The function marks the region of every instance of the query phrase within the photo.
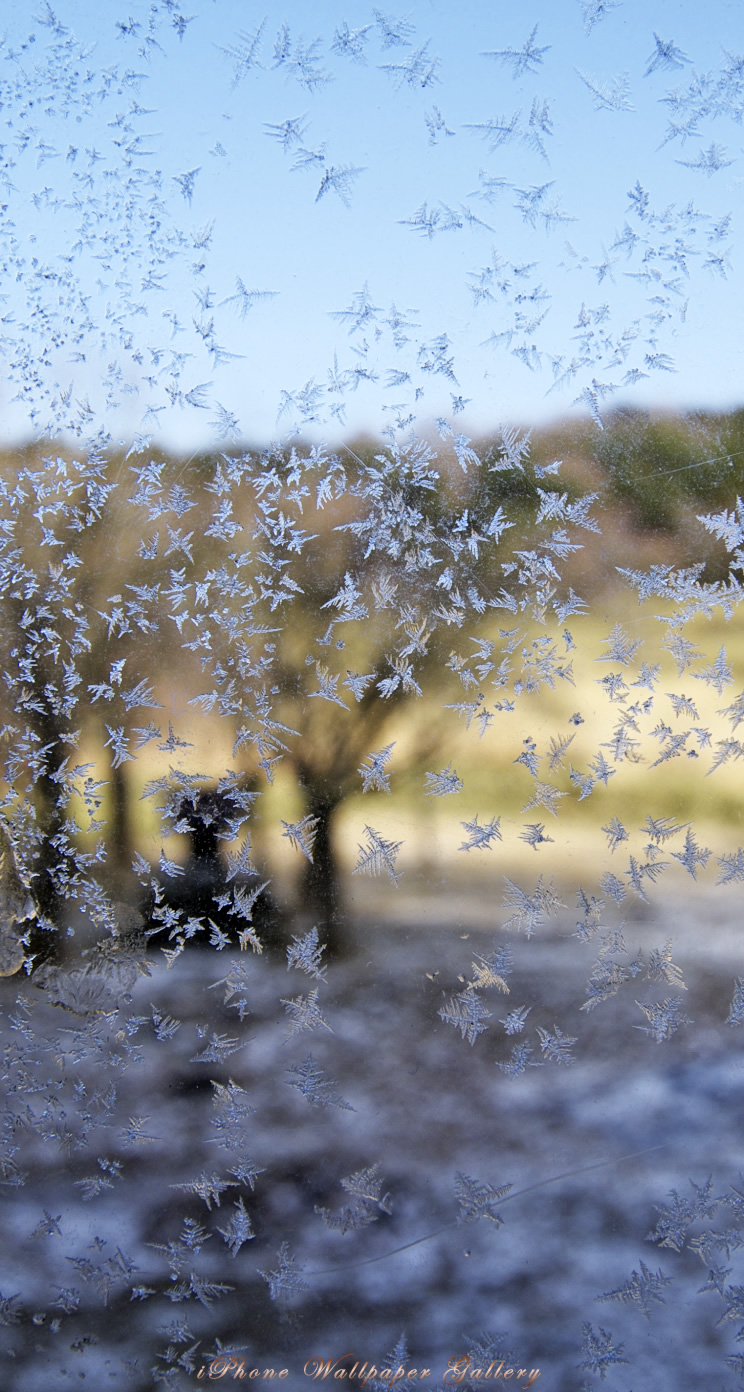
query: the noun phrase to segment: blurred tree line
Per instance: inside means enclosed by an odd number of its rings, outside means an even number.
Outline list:
[[[331,932],[342,907],[333,826],[344,800],[360,787],[360,767],[385,742],[390,720],[420,692],[420,674],[451,662],[454,631],[467,619],[468,636],[488,638],[510,609],[526,604],[518,570],[506,580],[500,568],[514,553],[531,554],[547,494],[573,502],[595,497],[601,531],[581,531],[581,550],[567,550],[561,583],[596,593],[617,583],[615,566],[705,562],[705,579],[719,579],[722,551],[696,521],[698,512],[731,507],[744,491],[744,412],[655,416],[624,409],[607,418],[604,431],[588,422],[470,442],[481,463],[465,470],[456,439],[435,441],[437,472],[424,445],[408,459],[381,455],[380,441],[352,440],[337,455],[351,459],[365,486],[334,486],[326,463],[326,492],[313,498],[307,468],[312,446],[264,452],[259,490],[241,451],[199,454],[187,460],[161,452],[136,478],[124,454],[76,461],[74,453],[38,444],[2,456],[0,631],[3,661],[3,822],[34,894],[42,927],[60,926],[71,900],[107,923],[106,895],[133,898],[132,863],[142,844],[136,764],[157,748],[177,772],[188,732],[161,718],[165,689],[178,688],[183,705],[230,726],[234,773],[228,796],[246,809],[280,760],[293,771],[301,813],[286,833],[306,866],[298,902]],[[148,796],[160,808],[163,836],[178,830],[195,851],[194,810],[226,777],[223,767],[202,769],[179,788],[191,811],[181,820],[165,775]],[[412,722],[404,758],[412,768],[447,756],[442,725],[429,708],[427,721]],[[428,552],[450,547],[453,578],[428,583]],[[292,499],[292,518],[270,504],[275,479],[275,500]],[[458,609],[458,586],[469,585],[473,605]],[[248,814],[225,826],[243,836]],[[212,836],[209,864],[218,864]],[[543,580],[533,591],[551,595]]]

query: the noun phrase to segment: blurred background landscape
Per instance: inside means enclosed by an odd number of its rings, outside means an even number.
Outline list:
[[[5,921],[5,944],[25,929],[29,968],[0,982],[7,1099],[3,1180],[11,1244],[0,1275],[7,1386],[25,1392],[88,1381],[140,1391],[194,1386],[198,1370],[227,1349],[251,1366],[286,1367],[299,1387],[310,1355],[386,1358],[405,1334],[411,1365],[432,1364],[435,1388],[450,1357],[526,1361],[555,1392],[591,1387],[602,1370],[634,1378],[613,1385],[662,1392],[738,1372],[735,1320],[740,1222],[740,984],[741,778],[736,741],[744,656],[730,551],[699,518],[733,514],[742,490],[744,417],[739,413],[649,416],[627,410],[608,419],[476,441],[483,468],[468,476],[433,437],[440,477],[433,488],[422,442],[414,481],[400,484],[415,520],[406,544],[423,546],[426,526],[464,537],[462,576],[494,605],[459,616],[455,582],[442,590],[443,620],[429,636],[413,614],[429,598],[419,572],[366,560],[365,498],[309,493],[314,447],[158,458],[149,492],[123,455],[98,459],[72,566],[64,565],[76,455],[34,445],[3,460],[18,529],[1,610],[6,671],[4,816],[40,921]],[[279,524],[292,543],[301,522],[313,539],[293,557],[290,623],[279,623],[260,529],[278,525],[254,481],[275,475],[294,508]],[[553,591],[527,590],[509,559],[536,553],[555,510],[577,505],[585,525]],[[640,601],[629,575],[699,568],[701,613],[676,625],[683,602],[658,592]],[[321,464],[327,477],[347,459],[373,481],[387,444],[359,438]],[[249,481],[210,536],[222,479],[250,459]],[[390,850],[359,875],[369,824]],[[402,622],[416,665],[390,666]],[[55,638],[76,655],[77,687],[54,654]],[[504,530],[491,549],[477,519],[495,516]],[[364,574],[379,603],[370,610],[351,578]],[[240,648],[247,612],[258,643]],[[5,848],[6,905],[16,892]],[[237,893],[257,902],[236,916]],[[612,746],[618,722],[632,743]]]
[[[471,480],[437,440],[440,481],[426,499],[435,516],[464,518],[464,536],[477,536],[475,516],[502,510],[509,527],[495,553],[473,543],[470,573],[493,603],[502,582],[501,559],[536,545],[540,499],[588,500],[596,520],[563,563],[563,591],[580,597],[575,610],[553,631],[563,662],[540,667],[541,624],[504,604],[492,615],[452,616],[416,654],[426,681],[376,698],[398,620],[386,609],[331,627],[348,574],[358,573],[365,546],[353,526],[363,513],[349,496],[297,516],[313,539],[294,565],[293,622],[283,625],[271,600],[261,604],[278,718],[285,728],[269,782],[260,766],[261,746],[245,738],[227,697],[209,696],[209,675],[235,644],[228,615],[208,606],[209,579],[260,525],[260,511],[250,489],[230,515],[228,536],[210,536],[202,523],[216,477],[229,455],[165,456],[157,469],[161,496],[185,500],[188,540],[148,562],[145,588],[126,460],[108,457],[101,476],[116,484],[115,501],[86,527],[72,590],[119,639],[116,651],[143,682],[167,747],[167,729],[177,742],[159,752],[138,704],[118,728],[136,754],[123,758],[112,740],[111,653],[98,642],[83,656],[84,718],[76,739],[76,759],[99,789],[101,836],[75,832],[83,850],[102,838],[106,856],[100,871],[118,897],[132,897],[135,853],[156,865],[161,852],[182,866],[193,849],[188,830],[169,835],[151,787],[175,765],[214,790],[225,767],[235,768],[260,797],[250,827],[255,856],[288,910],[332,916],[335,877],[350,874],[366,820],[402,845],[400,867],[422,887],[438,874],[444,883],[474,886],[493,877],[492,855],[460,853],[465,821],[500,819],[504,842],[495,853],[505,873],[529,868],[597,885],[601,862],[612,858],[599,828],[614,815],[633,824],[647,802],[654,815],[695,823],[720,856],[733,850],[741,833],[740,765],[735,757],[706,776],[688,760],[711,757],[700,744],[650,770],[650,739],[606,781],[594,779],[589,797],[569,771],[584,770],[610,729],[612,706],[603,683],[609,634],[619,624],[632,642],[635,667],[658,665],[652,684],[628,689],[624,701],[646,699],[656,687],[690,692],[699,726],[724,732],[722,690],[692,674],[681,680],[667,642],[676,607],[657,595],[640,600],[626,572],[699,567],[702,585],[728,580],[727,549],[701,524],[700,515],[733,511],[744,486],[744,415],[649,415],[625,410],[610,418],[601,432],[590,422],[519,433],[525,444],[524,467],[488,472],[500,439],[473,442],[486,467]],[[521,840],[531,785],[524,749],[546,745],[556,732],[572,741],[559,775],[560,819],[537,809],[547,839],[533,846]],[[733,674],[744,667],[740,623],[711,608],[684,628],[700,659],[724,649]],[[20,554],[31,592],[44,593],[51,535],[44,509],[29,492]],[[371,674],[360,701],[341,685],[335,699],[308,699],[318,688],[315,660],[323,633],[336,670]],[[326,858],[317,872],[281,831],[304,815],[318,818],[328,844]],[[371,751],[390,747],[395,774],[387,790],[362,793],[361,765]],[[205,578],[202,622],[184,615],[174,582],[184,564]],[[39,696],[30,716],[44,745],[65,734],[66,722],[41,709],[48,673],[40,662],[33,678]],[[453,765],[466,792],[438,799],[424,794],[427,770]],[[42,445],[4,457],[4,476],[47,469]],[[371,467],[383,444],[354,439],[338,454]],[[144,594],[151,600],[146,621],[123,620],[122,598]],[[3,611],[5,642],[10,648],[23,605],[6,595]],[[265,558],[260,551],[242,561],[241,582],[254,590]],[[6,740],[12,744],[13,687],[5,710]],[[77,790],[68,810],[81,809]],[[55,804],[60,785],[48,783]]]

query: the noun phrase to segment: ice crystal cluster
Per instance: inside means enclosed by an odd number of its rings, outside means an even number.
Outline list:
[[[418,2],[404,13],[210,4],[185,14],[177,0],[91,5],[12,4],[0,48],[0,334],[5,442],[0,473],[0,958],[4,1093],[0,1173],[8,1216],[0,1304],[6,1386],[186,1387],[218,1357],[301,1368],[319,1336],[361,1345],[367,1314],[410,1283],[395,1254],[427,1243],[446,1266],[471,1238],[479,1271],[471,1325],[446,1336],[468,1343],[473,1370],[527,1333],[477,1335],[496,1248],[518,1220],[520,1194],[605,1162],[593,1138],[564,1162],[552,1144],[517,1188],[518,1148],[499,1152],[503,1122],[542,1095],[557,1127],[579,1117],[582,1069],[614,1064],[631,1092],[664,1055],[692,1069],[697,1037],[726,1046],[744,1020],[744,984],[734,962],[724,998],[696,991],[695,954],[668,929],[676,915],[733,916],[744,873],[740,791],[744,712],[744,433],[735,411],[645,415],[694,344],[696,314],[735,285],[744,79],[741,34],[701,32],[692,6],[565,0],[525,16],[466,0],[452,49],[446,20]],[[662,1208],[650,1239],[666,1250],[657,1272],[641,1260],[644,1215],[601,1269],[620,1321],[665,1319],[674,1255],[691,1248],[708,1271],[701,1304],[721,1314],[709,1347],[742,1376],[744,1198],[709,1182]],[[636,1324],[620,1339],[576,1296],[568,1374],[623,1379]],[[510,397],[535,382],[564,424],[530,429]],[[420,1363],[428,1352],[424,1304],[442,1295],[422,1274],[421,1323],[406,1333]],[[658,1132],[631,1125],[606,1160],[654,1146]],[[388,1308],[384,1347],[407,1350]],[[324,1290],[338,1324],[313,1325]],[[711,1072],[706,1101],[726,1094]]]

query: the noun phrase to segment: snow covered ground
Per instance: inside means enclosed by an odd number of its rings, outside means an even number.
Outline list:
[[[48,1392],[80,1385],[133,1392],[198,1386],[198,1370],[225,1349],[253,1368],[289,1369],[283,1386],[311,1386],[305,1366],[313,1356],[387,1368],[386,1357],[405,1333],[408,1367],[432,1371],[411,1385],[440,1388],[450,1359],[501,1347],[505,1367],[540,1369],[537,1386],[556,1392],[606,1385],[609,1392],[664,1392],[737,1386],[736,1302],[730,1288],[741,1279],[744,1214],[726,1206],[691,1224],[690,1234],[728,1231],[728,1248],[679,1251],[646,1242],[673,1187],[684,1201],[712,1174],[715,1195],[736,1183],[742,1152],[744,1079],[740,1029],[725,1023],[741,958],[733,899],[689,898],[640,915],[623,928],[630,951],[662,946],[669,936],[689,990],[679,994],[691,1023],[660,1044],[636,1027],[647,1020],[634,1002],[649,995],[634,978],[594,1011],[580,1011],[597,946],[573,937],[576,914],[563,910],[531,939],[497,931],[487,904],[455,896],[399,901],[397,920],[382,922],[368,907],[353,921],[354,950],[317,981],[287,969],[286,960],[193,950],[166,967],[159,952],[148,954],[149,976],[131,962],[84,976],[49,978],[44,993],[27,980],[5,979],[0,997],[7,1082],[1,1274],[2,1384],[10,1392]],[[473,977],[473,963],[506,942],[514,950],[508,996],[491,987],[479,993],[491,1016],[472,1046],[437,1011]],[[314,990],[326,1025],[290,1034],[294,1002]],[[549,1060],[538,1033],[555,1028],[577,1041],[571,1065]],[[651,1318],[631,1299],[597,1303],[596,1296],[630,1285],[636,1272]],[[513,1078],[499,1066],[523,1040],[533,1044],[532,1065]],[[509,1037],[500,1021],[517,1006],[530,1007],[522,1032]],[[485,1209],[479,1221],[464,1221],[458,1193]],[[309,1054],[316,1070],[316,1093],[332,1105],[307,1100]],[[698,1294],[716,1263],[731,1271],[705,1292]],[[487,1187],[514,1186],[498,1201]]]

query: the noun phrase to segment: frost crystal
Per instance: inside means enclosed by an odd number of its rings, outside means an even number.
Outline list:
[[[460,850],[468,851],[475,848],[488,849],[493,841],[503,839],[500,829],[500,818],[492,819],[487,824],[479,825],[477,815],[473,821],[460,823],[469,835],[469,840],[461,844]]]
[[[389,1215],[393,1208],[391,1196],[388,1192],[383,1193],[383,1183],[379,1171],[379,1166],[375,1165],[359,1171],[341,1180],[341,1187],[352,1196],[353,1202],[338,1212],[331,1211],[321,1206],[316,1206],[316,1211],[322,1218],[328,1228],[344,1233],[366,1227],[377,1220],[381,1213]]]
[[[489,1183],[477,1180],[458,1172],[455,1187],[455,1193],[460,1209],[457,1222],[464,1223],[485,1218],[495,1223],[498,1228],[504,1224],[496,1206],[513,1187],[510,1183],[496,1188]]]
[[[572,1054],[572,1048],[578,1042],[576,1038],[565,1035],[555,1024],[552,1033],[538,1026],[541,1050],[546,1059],[561,1064],[571,1064],[575,1061]]]
[[[658,1042],[663,1042],[671,1038],[679,1029],[692,1022],[682,1011],[681,1003],[678,997],[664,999],[660,1002],[656,1002],[649,1006],[636,1002],[648,1021],[647,1026],[633,1026],[649,1035]]]
[[[319,818],[310,815],[306,815],[293,825],[282,820],[282,826],[284,827],[283,836],[290,840],[291,844],[301,851],[311,864],[313,860],[312,852]]]
[[[82,1379],[165,1386],[233,1372],[241,1349],[220,1339],[243,1310],[245,1349],[297,1347],[289,1319],[263,1320],[243,1248],[254,1240],[269,1302],[320,1278],[329,1308],[350,1311],[347,1270],[386,1260],[391,1198],[368,1141],[383,1144],[401,1250],[435,1237],[449,1265],[464,1255],[443,1210],[438,1234],[414,1224],[456,1138],[460,1220],[499,1219],[505,1191],[473,1177],[467,1153],[510,1079],[518,1129],[563,1081],[543,1068],[602,1053],[622,1067],[624,1033],[666,1043],[686,1024],[685,990],[720,1021],[720,992],[694,992],[685,928],[714,891],[732,913],[744,859],[734,845],[743,742],[744,444],[741,412],[723,407],[740,302],[739,153],[744,77],[730,6],[714,0],[697,55],[692,24],[673,36],[660,7],[579,0],[556,19],[475,3],[345,17],[289,1],[286,18],[240,24],[240,4],[208,5],[188,16],[176,0],[152,0],[99,25],[96,6],[10,5],[0,44],[3,432],[0,488],[0,1010],[4,1084],[0,1161],[11,1235],[0,1317],[16,1378],[64,1382],[72,1349]],[[711,1182],[660,1209],[654,1239],[673,1256],[687,1246],[706,1263],[705,1302],[722,1322],[743,1321],[744,1198]],[[465,1123],[424,1137],[418,1125],[448,1081],[449,1023],[473,1046],[510,988],[520,1001],[455,1069]],[[650,1313],[670,1278],[643,1265],[603,1297]],[[585,1324],[581,1369],[602,1378],[624,1359],[609,1332]],[[467,1377],[505,1355],[503,1339],[442,1330],[470,1350]],[[684,1072],[691,1116],[721,1092],[708,1066]],[[596,161],[601,136],[620,143],[634,174],[613,190],[614,161]],[[287,970],[304,972],[319,987],[281,1000]],[[726,1023],[744,1022],[744,978],[735,977]],[[316,1030],[318,1060],[289,1041]],[[370,1388],[399,1380],[392,1366],[369,1374]],[[573,1382],[562,1333],[557,1382]],[[355,1252],[333,1272],[341,1232]],[[554,421],[528,427],[548,395]],[[487,947],[492,927],[523,936]],[[235,1295],[218,1267],[232,1257]],[[661,1380],[683,1381],[682,1356]],[[409,1360],[402,1336],[390,1365]]]
[[[385,770],[390,760],[394,744],[390,744],[381,750],[366,756],[366,761],[358,770],[362,778],[362,791],[366,793],[370,791],[390,792],[390,776]]]
[[[226,1227],[218,1227],[218,1231],[222,1236],[232,1256],[235,1257],[245,1243],[255,1237],[250,1217],[245,1208],[243,1198],[238,1198]]]
[[[454,770],[449,766],[438,774],[426,773],[426,795],[440,797],[460,792],[464,786]]]
[[[365,834],[367,838],[367,847],[359,846],[359,858],[352,873],[362,873],[376,876],[385,873],[394,884],[398,883],[400,876],[395,869],[396,857],[402,843],[388,841],[370,826],[365,826]]]
[[[604,1302],[615,1301],[636,1306],[649,1321],[654,1303],[665,1304],[665,1299],[661,1292],[664,1288],[672,1283],[672,1278],[663,1274],[660,1270],[654,1273],[640,1261],[640,1272],[633,1271],[629,1280],[616,1289],[597,1297],[598,1300]]]
[[[744,1023],[744,978],[737,978],[734,991],[733,997],[727,1018],[725,1023],[734,1025]]]
[[[320,943],[316,926],[301,938],[293,937],[292,943],[287,949],[287,967],[304,971],[307,974],[320,980],[325,980],[327,968],[321,961],[324,950],[324,945]]]
[[[462,1037],[473,1045],[477,1037],[487,1028],[483,1021],[491,1017],[491,1013],[486,1008],[474,987],[470,986],[450,998],[438,1011],[440,1018],[460,1029]]]
[[[285,1242],[281,1246],[277,1253],[278,1260],[276,1269],[272,1271],[259,1270],[259,1273],[268,1284],[271,1299],[276,1300],[288,1297],[307,1287],[307,1283],[302,1278],[302,1266],[290,1251],[289,1244]]]
[[[610,1367],[628,1363],[627,1359],[622,1356],[624,1345],[620,1343],[615,1345],[612,1334],[600,1327],[596,1333],[591,1324],[587,1322],[582,1326],[583,1338],[583,1358],[576,1366],[598,1375],[603,1382]]]
[[[289,1085],[295,1087],[310,1104],[317,1106],[334,1106],[344,1110],[355,1110],[341,1096],[333,1079],[322,1069],[317,1066],[311,1054],[301,1064],[295,1065],[288,1071],[295,1076],[288,1079]]]
[[[505,1018],[499,1022],[504,1026],[506,1034],[511,1035],[519,1033],[523,1030],[527,1016],[530,1013],[531,1007],[522,1006],[511,1010]]]

